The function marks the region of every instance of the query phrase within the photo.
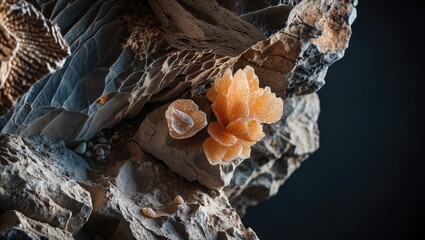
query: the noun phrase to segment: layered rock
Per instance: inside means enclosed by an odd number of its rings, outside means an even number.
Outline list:
[[[216,190],[208,190],[195,183],[190,183],[174,174],[171,170],[141,151],[134,148],[131,161],[125,161],[115,164],[107,169],[111,181],[93,186],[87,187],[92,194],[94,210],[90,219],[85,228],[89,235],[115,239],[245,239],[258,239],[253,231],[244,227],[236,211],[232,208],[223,192]]]
[[[252,158],[242,162],[236,169],[231,182],[224,190],[232,205],[242,216],[245,212],[247,206],[253,206],[263,201],[276,194],[281,186],[285,181],[301,164],[301,162],[318,149],[319,145],[319,135],[317,122],[320,109],[318,96],[315,94],[293,97],[285,102],[283,118],[276,124],[265,126],[266,137],[253,147]]]
[[[148,1],[149,6],[141,2],[128,9],[128,2],[117,0],[102,1],[89,3],[83,0],[74,1],[63,8],[65,1],[39,3],[43,13],[59,26],[74,54],[66,60],[63,68],[37,82],[19,102],[4,124],[2,132],[28,136],[41,134],[63,139],[70,143],[91,139],[99,130],[113,126],[126,117],[133,117],[142,111],[146,103],[169,100],[186,94],[202,95],[211,82],[230,67],[235,71],[248,65],[254,67],[263,87],[270,86],[272,91],[283,97],[317,91],[324,83],[324,77],[328,66],[342,57],[351,33],[350,25],[355,17],[355,3],[340,0],[314,1],[303,1],[290,11],[288,22],[278,27],[285,27],[267,38],[254,26],[242,20],[235,14],[213,3],[206,4],[190,1],[173,1],[177,13],[167,14],[168,8],[161,8],[162,1]],[[229,34],[229,27],[239,29],[237,34]],[[186,16],[192,21],[178,20],[178,16]],[[279,10],[286,15],[291,5]],[[223,17],[231,26],[221,24]],[[121,43],[125,41],[129,44],[123,49]],[[188,38],[182,37],[189,29]],[[79,66],[81,62],[86,62],[83,67]],[[167,15],[174,16],[167,20]],[[133,16],[139,16],[135,21]]]
[[[31,219],[27,217],[23,214],[13,210],[11,210],[0,215],[0,239],[24,239],[35,240],[46,239],[69,240],[74,239],[70,233],[66,231],[61,230],[60,228],[56,228],[44,223]]]
[[[307,157],[318,148],[318,126],[319,100],[315,92],[321,88],[329,65],[342,57],[348,44],[357,1],[336,0],[254,1],[219,0],[206,3],[188,0],[170,1],[154,0],[142,1],[130,0],[74,1],[64,0],[31,1],[46,20],[59,27],[72,52],[62,68],[38,80],[9,113],[0,117],[0,206],[1,213],[17,221],[0,229],[5,236],[24,236],[36,239],[55,234],[67,238],[71,235],[81,238],[142,239],[182,238],[187,239],[257,239],[255,232],[243,226],[237,213],[243,214],[245,209],[276,194],[280,186],[299,165]],[[252,147],[251,159],[212,166],[203,154],[201,144],[208,135],[205,128],[188,139],[170,139],[164,112],[171,101],[183,98],[195,100],[211,122],[210,102],[205,102],[205,94],[212,82],[227,70],[234,72],[247,66],[253,67],[259,78],[260,87],[268,86],[284,100],[283,118],[275,124],[264,127],[265,137]],[[13,38],[2,27],[0,31],[0,41],[5,47],[5,56],[13,52]],[[101,144],[97,149],[89,143]]]
[[[89,193],[77,183],[77,177],[85,172],[73,174],[75,170],[74,166],[78,164],[86,165],[84,162],[77,163],[73,158],[78,156],[70,151],[66,152],[61,151],[64,147],[63,143],[58,145],[46,138],[36,140],[35,145],[25,143],[21,138],[14,136],[0,135],[0,211],[16,210],[35,220],[47,223],[54,227],[58,227],[75,234],[85,223],[89,217],[92,209],[91,199]],[[49,153],[49,147],[53,151]]]
[[[190,183],[179,177],[169,169],[144,153],[136,146],[130,144],[132,156],[118,156],[122,151],[115,145],[117,161],[105,166],[101,165],[89,167],[85,161],[62,143],[46,137],[35,137],[23,140],[16,136],[0,135],[0,211],[5,212],[0,219],[0,232],[7,240],[19,236],[29,236],[35,239],[46,237],[57,239],[72,239],[71,235],[117,239],[171,238],[194,239],[204,238],[211,239],[257,239],[255,233],[250,229],[244,228],[237,213],[230,205],[223,191],[209,190],[196,183]],[[153,215],[144,214],[144,208],[152,209]]]

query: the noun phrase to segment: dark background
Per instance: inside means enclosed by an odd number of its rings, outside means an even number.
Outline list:
[[[253,229],[261,239],[425,239],[425,199],[424,114],[424,55],[425,39],[420,35],[425,33],[425,14],[423,1],[404,1],[360,0],[357,8],[358,16],[353,26],[353,34],[344,58],[330,67],[326,80],[326,84],[319,92],[321,100],[321,112],[319,121],[320,135],[320,149],[307,160],[289,179],[280,190],[277,196],[253,208],[249,208],[243,220],[245,224]]]

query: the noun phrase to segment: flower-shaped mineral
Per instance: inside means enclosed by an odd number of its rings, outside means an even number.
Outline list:
[[[211,107],[217,119],[217,122],[211,122],[208,127],[208,132],[210,135],[203,144],[204,153],[211,164],[226,163],[238,158],[245,159],[250,157],[251,147],[254,144],[265,136],[262,127],[262,123],[273,123],[280,120],[283,112],[283,100],[272,93],[269,87],[259,88],[259,80],[252,67],[246,66],[243,70],[239,69],[233,76],[230,68],[224,73],[223,77],[216,80],[211,88],[207,92],[207,97],[213,102]]]
[[[187,99],[179,99],[170,104],[168,108],[165,113],[165,118],[166,116],[170,136],[176,139],[182,139],[191,137],[207,125],[206,114],[199,110],[198,106],[191,100]]]

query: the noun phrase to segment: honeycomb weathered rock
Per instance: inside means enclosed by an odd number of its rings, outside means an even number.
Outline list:
[[[0,4],[0,91],[0,114],[6,113],[13,105],[19,96],[23,94],[38,80],[47,74],[52,72],[63,65],[66,57],[70,54],[68,46],[57,26],[47,19],[32,5],[23,0],[3,0]]]

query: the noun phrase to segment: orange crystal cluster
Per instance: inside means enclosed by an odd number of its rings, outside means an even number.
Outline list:
[[[168,108],[165,113],[165,118],[166,116],[170,136],[176,139],[182,139],[191,137],[207,125],[206,114],[199,110],[198,106],[191,100],[185,99],[179,99],[170,104]]]
[[[208,127],[208,132],[210,135],[203,144],[203,150],[209,161],[213,165],[225,162],[229,162],[237,158],[245,159],[250,157],[251,146],[265,136],[261,123],[273,123],[280,120],[283,112],[283,100],[272,93],[269,87],[259,88],[259,80],[252,67],[246,66],[243,70],[239,69],[233,76],[230,68],[225,72],[222,78],[216,80],[213,85],[207,92],[207,97],[213,102],[211,107],[217,119],[217,122],[211,122]]]

